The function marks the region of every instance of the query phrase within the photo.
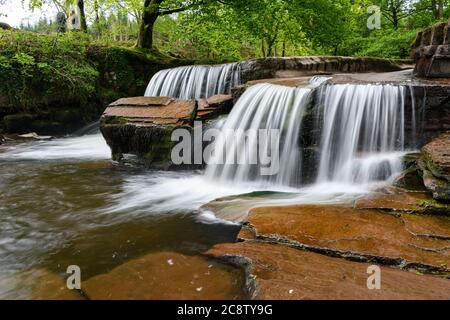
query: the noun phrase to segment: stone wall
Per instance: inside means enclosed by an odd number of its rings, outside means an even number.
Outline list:
[[[418,33],[413,45],[412,58],[416,64],[415,71],[415,75],[419,77],[437,78],[450,77],[450,41],[449,22],[440,23],[426,29]]]

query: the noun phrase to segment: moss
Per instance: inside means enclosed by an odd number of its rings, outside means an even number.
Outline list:
[[[18,114],[8,115],[3,118],[3,123],[5,128],[7,132],[16,133],[24,133],[30,131],[31,124],[33,121],[34,117],[35,116],[30,114],[24,113],[20,113]]]
[[[32,122],[31,127],[32,131],[42,135],[53,135],[59,133],[63,130],[64,126],[61,122],[59,122],[51,120],[36,120]]]
[[[435,164],[430,153],[429,153],[425,151],[422,154],[422,158],[424,161],[427,167],[435,177],[440,177],[444,176],[444,174],[439,166]]]
[[[428,199],[421,201],[421,203],[416,208],[417,212],[423,213],[424,214],[428,214],[441,215],[450,216],[450,204],[447,204],[434,199]]]
[[[187,61],[174,59],[153,51],[140,50],[115,46],[109,46],[91,42],[89,36],[74,31],[58,35],[54,34],[46,35],[29,32],[0,30],[0,114],[29,113],[35,114],[39,120],[45,120],[62,123],[62,133],[74,124],[80,125],[97,120],[107,104],[124,96],[139,96],[143,94],[150,78],[159,70],[188,63]],[[31,131],[31,127],[27,126],[23,131]],[[7,132],[12,127],[4,125]],[[78,110],[78,116],[74,110]]]
[[[71,108],[66,108],[68,109],[56,110],[55,109],[54,115],[55,116],[53,116],[55,120],[63,123],[70,123],[79,122],[82,117],[81,116],[80,111],[79,109]]]

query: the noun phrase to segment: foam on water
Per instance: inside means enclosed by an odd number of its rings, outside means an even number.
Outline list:
[[[62,138],[45,141],[34,141],[29,143],[12,146],[7,148],[4,152],[0,152],[0,160],[52,160],[63,159],[94,160],[109,159],[111,155],[111,151],[100,133],[99,133],[76,137]]]

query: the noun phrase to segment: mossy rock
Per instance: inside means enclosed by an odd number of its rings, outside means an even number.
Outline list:
[[[64,131],[64,125],[60,122],[55,121],[51,120],[36,120],[32,122],[31,127],[32,131],[36,132],[37,134],[44,135],[55,135],[60,133]]]
[[[33,121],[35,117],[34,115],[26,113],[20,113],[18,114],[14,114],[5,116],[3,119],[4,129],[5,127],[6,132],[15,133],[22,133],[31,132],[30,128]]]
[[[79,109],[71,108],[64,108],[66,109],[57,110],[53,111],[54,116],[53,117],[57,122],[66,123],[73,123],[80,122],[81,118],[81,114]]]

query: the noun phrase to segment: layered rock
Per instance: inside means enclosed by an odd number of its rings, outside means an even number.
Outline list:
[[[449,23],[439,23],[418,33],[413,46],[412,54],[412,58],[416,64],[415,70],[415,74],[420,77],[435,78],[443,78],[450,77],[450,40]]]
[[[238,215],[234,204],[247,213],[244,224],[239,236],[240,241],[233,244],[217,244],[205,254],[243,268],[246,272],[246,285],[253,299],[450,299],[450,246],[450,221],[449,217],[411,214],[420,204],[420,196],[417,200],[413,194],[389,193],[383,198],[383,191],[357,200],[353,207],[346,205],[313,205],[267,206],[257,197],[244,196],[239,203],[239,198],[215,201],[206,207],[221,217],[242,219],[242,214]],[[381,274],[381,290],[369,290],[367,286],[368,268],[374,265],[379,266]],[[383,208],[384,212],[377,209]]]
[[[195,120],[206,120],[229,112],[231,108],[231,96],[222,95],[210,97],[206,100],[197,101],[193,100],[182,100],[166,97],[137,97],[120,99],[110,104],[106,109],[101,118],[101,131],[112,152],[113,159],[120,162],[128,155],[133,155],[138,157],[137,161],[151,167],[165,169],[184,167],[191,168],[195,165],[176,165],[172,162],[171,155],[172,149],[178,141],[172,141],[172,132],[176,129],[182,128],[192,132]]]
[[[444,270],[450,271],[450,247],[448,247],[450,238],[450,219],[445,217],[416,216],[408,214],[391,215],[374,210],[360,210],[346,207],[334,206],[298,205],[296,206],[264,207],[251,210],[247,222],[257,237],[274,241],[289,242],[309,250],[349,258],[360,261],[371,261],[386,264],[406,267],[413,266],[430,270],[438,270],[444,266]],[[418,232],[420,228],[424,229]]]
[[[394,61],[380,58],[358,57],[322,56],[304,56],[300,57],[278,57],[250,60],[241,63],[241,78],[243,83],[253,80],[273,78],[287,78],[324,73],[355,73],[399,71],[408,66],[411,61]]]
[[[426,145],[422,149],[422,158],[419,162],[419,166],[422,171],[424,186],[432,192],[434,199],[444,201],[450,201],[450,132],[443,134]]]
[[[242,267],[247,271],[247,285],[251,292],[251,299],[281,299],[285,300],[314,299],[450,299],[450,280],[428,275],[419,275],[413,272],[403,271],[381,266],[381,289],[369,290],[367,286],[368,269],[371,264],[354,262],[344,260],[280,245],[268,243],[248,241],[234,244],[223,244],[217,245],[208,251],[208,255]]]

